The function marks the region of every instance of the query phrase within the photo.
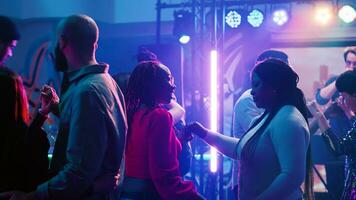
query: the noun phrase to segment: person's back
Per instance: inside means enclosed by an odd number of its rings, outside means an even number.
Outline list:
[[[36,191],[22,195],[30,199],[106,199],[113,195],[115,188],[125,145],[127,122],[123,96],[118,86],[108,73],[109,65],[96,62],[96,50],[98,46],[99,30],[94,20],[87,15],[72,15],[60,21],[57,28],[57,42],[55,50],[55,66],[58,70],[66,73],[59,102],[59,129],[53,153],[51,165],[52,178],[38,186]]]
[[[152,179],[156,178],[156,174],[153,170],[158,169],[151,164],[159,164],[149,162],[157,159],[162,155],[156,155],[151,152],[153,148],[159,148],[171,155],[163,157],[172,159],[164,162],[173,162],[178,169],[178,161],[176,158],[181,149],[181,146],[178,140],[174,135],[171,115],[164,108],[152,108],[154,109],[144,108],[137,111],[134,116],[130,128],[126,151],[126,175],[132,177],[144,179]],[[161,141],[170,143],[168,144],[156,146]],[[175,175],[179,177],[179,174]]]
[[[93,65],[81,69],[68,74],[70,82],[68,90],[63,94],[59,105],[61,117],[60,118],[60,134],[56,142],[56,146],[51,165],[51,169],[55,174],[61,170],[65,170],[64,168],[67,163],[73,163],[83,168],[85,173],[93,173],[88,177],[99,177],[109,173],[113,174],[118,172],[120,167],[125,143],[125,131],[126,127],[124,101],[123,96],[117,84],[107,72],[109,66],[105,65]],[[81,180],[79,176],[77,182],[91,182],[94,180]],[[72,150],[71,156],[65,153]],[[82,173],[79,167],[78,174]],[[68,137],[64,134],[69,132]],[[83,138],[78,141],[77,138]],[[106,194],[100,194],[105,196]]]

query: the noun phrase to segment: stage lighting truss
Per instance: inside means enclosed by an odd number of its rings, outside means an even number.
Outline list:
[[[232,11],[229,11],[225,17],[225,21],[229,27],[233,28],[237,28],[241,23],[241,14],[240,14],[236,11],[234,10],[230,10]]]
[[[254,9],[248,14],[247,19],[248,23],[253,27],[256,28],[261,26],[264,20],[264,15],[261,11],[257,9]]]
[[[174,18],[173,35],[176,36],[181,44],[186,44],[190,41],[191,37],[194,33],[195,32],[194,27],[194,15],[190,11],[184,10],[176,10],[178,11],[174,11]]]
[[[351,23],[355,20],[356,16],[356,12],[354,8],[350,5],[345,5],[341,7],[338,13],[339,18],[344,22],[347,23]]]

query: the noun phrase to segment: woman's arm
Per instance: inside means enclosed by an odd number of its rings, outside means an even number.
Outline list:
[[[309,106],[309,110],[311,111],[313,115],[315,120],[317,123],[322,134],[320,135],[322,136],[330,151],[336,155],[341,154],[339,153],[340,149],[339,146],[338,137],[333,133],[327,120],[324,114],[320,111],[314,101]]]
[[[174,100],[170,100],[172,101],[170,103],[166,105],[168,111],[172,116],[173,120],[173,124],[175,124],[177,123],[184,118],[185,112],[184,108],[180,105]]]

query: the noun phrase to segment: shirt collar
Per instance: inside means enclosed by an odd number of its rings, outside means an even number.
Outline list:
[[[74,71],[68,72],[68,76],[69,82],[71,82],[81,78],[82,77],[89,74],[98,73],[107,73],[109,68],[109,65],[105,63],[101,63],[93,65],[85,66],[84,66],[79,69]]]

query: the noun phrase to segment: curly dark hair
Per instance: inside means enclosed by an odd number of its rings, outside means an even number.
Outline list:
[[[8,42],[12,40],[19,40],[20,38],[20,34],[16,25],[9,17],[4,16],[0,16],[0,41],[4,42]]]
[[[339,92],[345,92],[351,95],[356,94],[356,71],[354,70],[352,71],[347,71],[343,73],[337,78],[336,83],[336,87]]]

